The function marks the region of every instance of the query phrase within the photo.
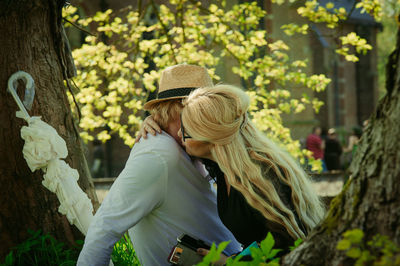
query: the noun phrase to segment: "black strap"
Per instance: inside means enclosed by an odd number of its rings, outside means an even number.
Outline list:
[[[182,96],[186,96],[190,94],[190,92],[196,89],[196,87],[186,87],[184,88],[177,88],[164,91],[159,93],[157,99],[163,99],[173,97]]]

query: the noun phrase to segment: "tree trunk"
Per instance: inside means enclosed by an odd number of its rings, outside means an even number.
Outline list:
[[[336,250],[337,243],[342,237],[343,232],[357,228],[364,230],[364,238],[362,242],[366,243],[376,234],[385,235],[398,245],[400,244],[400,145],[399,137],[400,133],[400,29],[398,29],[396,50],[391,54],[387,67],[387,94],[380,102],[375,113],[371,118],[369,125],[363,134],[359,148],[351,167],[351,179],[346,185],[342,193],[333,200],[328,216],[322,224],[316,228],[305,242],[292,252],[283,258],[283,265],[352,265],[354,261],[346,256],[344,251]]]
[[[49,233],[59,240],[72,245],[76,240],[85,238],[77,228],[69,224],[65,216],[58,212],[59,203],[56,195],[46,189],[41,183],[43,179],[43,172],[38,170],[32,174],[23,157],[22,150],[24,143],[20,135],[21,126],[27,125],[24,120],[16,117],[15,113],[18,108],[12,96],[6,91],[8,78],[17,71],[21,70],[29,73],[34,79],[36,92],[30,116],[41,116],[43,120],[55,128],[59,134],[66,142],[69,154],[65,161],[73,168],[77,169],[80,175],[79,185],[93,201],[95,209],[98,205],[97,199],[84,154],[83,147],[72,116],[66,93],[64,82],[70,72],[67,68],[69,55],[65,53],[62,35],[61,10],[65,1],[49,0],[5,0],[0,2],[0,85],[0,196],[0,261],[2,261],[11,248],[27,238],[27,229],[40,230]],[[23,100],[24,86],[20,83],[18,89],[18,93]]]

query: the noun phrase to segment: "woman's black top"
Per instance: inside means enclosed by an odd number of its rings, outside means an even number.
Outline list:
[[[224,174],[215,162],[208,160],[203,160],[211,177],[216,178],[217,184],[217,197],[218,213],[220,218],[224,224],[233,234],[240,243],[246,247],[255,241],[260,242],[265,239],[269,231],[273,235],[275,242],[274,249],[282,249],[281,254],[289,252],[289,247],[294,245],[294,240],[283,226],[274,222],[268,220],[257,210],[248,204],[245,198],[241,193],[231,186],[229,196],[228,195]],[[283,203],[294,212],[298,224],[301,224],[294,209],[291,199],[291,190],[289,186],[279,181],[278,177],[274,174],[268,174]],[[302,225],[299,227],[305,232]]]
[[[342,148],[339,142],[335,139],[329,139],[329,138],[325,141],[325,145],[324,158],[328,170],[340,170],[341,168],[340,157],[342,152]]]

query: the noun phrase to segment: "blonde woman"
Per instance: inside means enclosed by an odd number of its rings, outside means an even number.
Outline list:
[[[219,85],[194,90],[183,103],[184,107],[181,116],[181,129],[178,133],[188,154],[205,159],[204,162],[211,176],[216,177],[217,185],[217,198],[218,212],[222,221],[233,234],[237,240],[246,247],[255,241],[261,242],[270,231],[276,242],[275,247],[284,250],[281,254],[288,252],[288,248],[297,238],[305,238],[310,231],[320,222],[324,215],[322,204],[312,187],[308,177],[298,163],[284,150],[259,131],[248,117],[247,111],[250,103],[248,95],[240,89],[230,85]]]
[[[233,86],[225,85],[219,85],[209,88],[201,88],[192,92],[184,102],[184,107],[181,116],[181,129],[178,133],[188,154],[209,160],[206,164],[211,172],[217,179],[217,198],[219,215],[222,221],[234,235],[237,240],[246,246],[255,241],[259,242],[265,238],[268,232],[272,233],[276,242],[276,247],[285,250],[298,238],[304,238],[324,216],[324,211],[320,200],[313,189],[308,177],[298,163],[285,151],[259,131],[250,120],[247,113],[250,102],[249,96],[242,90]]]

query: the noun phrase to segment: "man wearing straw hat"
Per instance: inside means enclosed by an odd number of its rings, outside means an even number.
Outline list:
[[[114,183],[95,216],[90,226],[86,237],[84,246],[78,260],[78,265],[108,265],[114,243],[119,240],[128,229],[137,255],[142,265],[169,265],[167,258],[176,241],[177,237],[185,233],[209,243],[231,240],[226,251],[231,254],[239,251],[240,245],[218,218],[215,193],[209,181],[205,178],[206,174],[199,164],[194,164],[181,147],[181,141],[177,134],[180,124],[181,99],[188,95],[194,89],[205,86],[212,86],[212,82],[205,68],[192,65],[176,65],[162,71],[157,98],[146,103],[144,108],[150,111],[154,119],[161,127],[163,132],[135,144],[124,169]]]

